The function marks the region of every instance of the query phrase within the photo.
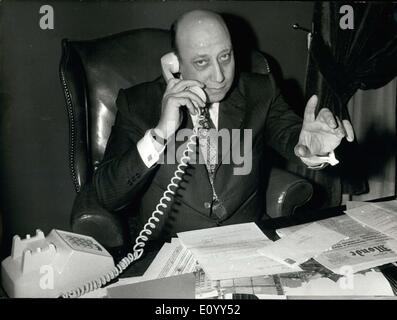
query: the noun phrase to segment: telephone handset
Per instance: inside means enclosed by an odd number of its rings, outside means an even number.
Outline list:
[[[164,78],[167,83],[172,79],[175,78],[174,74],[179,73],[179,61],[175,53],[171,52],[170,52],[161,57],[161,59],[162,73]]]
[[[172,79],[176,77],[173,75],[179,72],[179,62],[178,58],[175,53],[171,52],[166,54],[161,58],[161,63],[163,76],[167,83]],[[207,100],[205,92],[199,87],[195,86],[188,88],[189,91],[191,91],[196,94],[205,102]]]
[[[190,155],[194,150],[200,124],[199,120],[199,125],[193,129],[193,133],[189,139],[177,169],[149,219],[135,240],[132,253],[128,253],[115,267],[111,257],[104,248],[91,237],[66,232],[54,229],[45,239],[42,232],[38,231],[36,237],[23,240],[15,235],[11,256],[2,261],[2,282],[9,296],[14,297],[79,297],[89,292],[100,288],[119,276],[131,263],[137,260],[142,256],[146,242],[160,220],[158,216],[164,215],[164,210],[174,194],[190,160]],[[168,82],[179,70],[179,63],[175,54],[169,53],[162,57],[161,61],[164,79]],[[53,279],[56,283],[51,291],[40,287],[40,279],[45,282],[45,276],[40,278],[41,271],[46,272],[47,268],[56,274]],[[200,96],[206,102],[206,95],[200,87],[190,87],[189,90]],[[86,282],[82,286],[76,287],[84,278]],[[200,109],[199,119],[203,117]]]

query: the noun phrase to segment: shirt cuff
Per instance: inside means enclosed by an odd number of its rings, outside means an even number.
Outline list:
[[[324,162],[320,164],[314,165],[310,165],[306,163],[306,162],[301,159],[303,163],[305,163],[308,169],[315,170],[320,170],[324,168],[329,164],[328,162]]]
[[[137,148],[142,160],[148,168],[151,168],[154,164],[158,162],[160,155],[164,152],[165,146],[158,142],[154,139],[151,133],[151,130],[147,130],[145,133],[144,137],[139,140],[137,144]]]
[[[326,163],[328,162],[324,161],[318,161],[318,159],[313,159],[313,157],[300,157],[301,161],[307,166],[310,168],[314,167],[315,168],[316,168],[325,164]]]
[[[339,162],[336,158],[334,152],[330,152],[328,156],[320,156],[304,157],[300,157],[301,161],[308,166],[309,169],[318,170],[323,168],[330,164],[333,166],[339,163]]]

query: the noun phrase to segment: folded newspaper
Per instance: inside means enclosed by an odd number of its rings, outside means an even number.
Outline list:
[[[317,221],[317,223],[346,236],[350,238],[341,241],[332,246],[331,250],[322,253],[314,259],[332,272],[343,275],[347,273],[354,273],[397,261],[397,240],[390,236],[377,230],[370,226],[367,220],[365,224],[359,222],[359,215],[354,215],[355,219],[350,217],[351,211],[347,210],[347,215],[339,216]],[[282,238],[295,232],[308,224],[301,224],[303,225],[294,226],[277,230],[277,234]],[[361,206],[353,209],[355,213],[363,210]],[[366,212],[371,212],[368,207]]]

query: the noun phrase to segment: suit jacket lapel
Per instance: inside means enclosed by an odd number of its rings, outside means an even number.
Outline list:
[[[218,148],[218,163],[216,169],[217,170],[222,162],[229,154],[231,150],[232,139],[232,129],[239,129],[243,122],[245,116],[246,110],[246,102],[244,98],[241,94],[236,86],[229,96],[220,104],[219,109],[218,130],[227,129],[230,139],[229,144],[225,144],[225,141],[220,142]]]
[[[220,104],[219,110],[218,129],[228,129],[228,130],[240,128],[242,122],[246,111],[245,105],[246,103],[244,98],[236,87],[229,96],[222,102]]]

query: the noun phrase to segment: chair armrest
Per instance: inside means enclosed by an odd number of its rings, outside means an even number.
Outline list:
[[[72,210],[71,223],[72,231],[76,233],[92,236],[107,249],[114,248],[118,248],[123,246],[125,237],[125,231],[120,217],[115,214],[108,211],[99,204],[95,190],[91,184],[89,184],[84,186],[76,196]]]
[[[278,168],[272,168],[270,173],[268,186],[266,193],[266,214],[272,218],[287,217],[292,216],[296,208],[301,206],[310,200],[313,194],[313,187],[310,182],[294,174]]]

